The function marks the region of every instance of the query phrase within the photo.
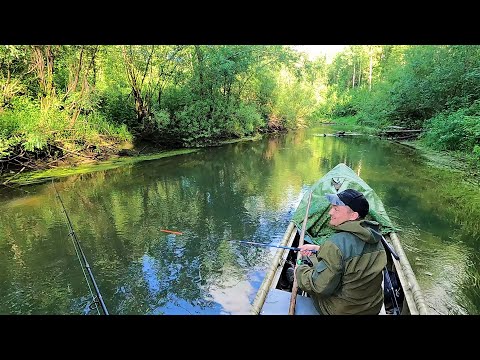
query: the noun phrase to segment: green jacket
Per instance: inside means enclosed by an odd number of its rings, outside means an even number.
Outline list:
[[[369,228],[378,231],[379,225],[376,221],[358,220],[346,222],[334,228],[337,232],[321,246],[317,254],[310,257],[313,263],[313,267],[306,265],[298,265],[296,272],[296,277],[299,288],[305,291],[313,298],[315,306],[321,314],[379,314],[383,303],[383,290],[381,286],[383,276],[382,271],[387,262],[387,258],[380,235],[373,233]]]

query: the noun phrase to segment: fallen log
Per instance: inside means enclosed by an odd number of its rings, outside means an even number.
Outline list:
[[[6,186],[8,183],[9,182],[12,180],[22,172],[25,168],[25,165],[21,170],[16,173],[12,176],[2,183],[2,185]]]
[[[412,133],[420,133],[424,130],[419,129],[415,129],[403,130],[399,129],[397,130],[385,130],[381,132],[380,133],[380,134],[385,135],[397,134]]]
[[[383,138],[399,140],[402,139],[411,139],[416,138],[421,134],[423,130],[419,129],[399,129],[395,130],[385,130],[378,133],[378,136]]]

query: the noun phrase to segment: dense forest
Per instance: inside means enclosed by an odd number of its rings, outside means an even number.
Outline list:
[[[0,174],[57,166],[74,155],[92,159],[101,159],[141,143],[160,149],[204,146],[231,139],[239,139],[265,132],[285,131],[340,119],[364,131],[376,133],[393,126],[423,131],[419,140],[428,147],[460,153],[471,166],[480,168],[480,45],[358,45],[348,46],[329,63],[323,57],[313,60],[285,45],[0,45]]]

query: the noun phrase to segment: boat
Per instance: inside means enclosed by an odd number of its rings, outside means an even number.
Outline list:
[[[330,205],[324,194],[337,193],[349,188],[362,192],[369,202],[370,209],[366,219],[377,221],[381,224],[382,241],[387,253],[387,264],[383,272],[384,303],[379,315],[427,315],[428,311],[423,294],[397,234],[396,229],[390,219],[381,200],[374,190],[350,168],[345,163],[340,163],[318,180],[303,196],[289,223],[271,263],[253,301],[250,312],[254,315],[318,315],[310,296],[296,287],[296,281],[292,282],[287,279],[287,268],[296,265],[299,252],[294,249],[304,243],[312,243],[320,245],[335,231],[328,226],[329,218],[328,212]]]

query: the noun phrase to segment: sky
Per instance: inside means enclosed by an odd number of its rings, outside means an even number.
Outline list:
[[[325,54],[327,63],[331,63],[335,54],[345,49],[348,45],[296,45],[292,47],[298,51],[306,52],[311,60],[313,60],[320,55]]]

